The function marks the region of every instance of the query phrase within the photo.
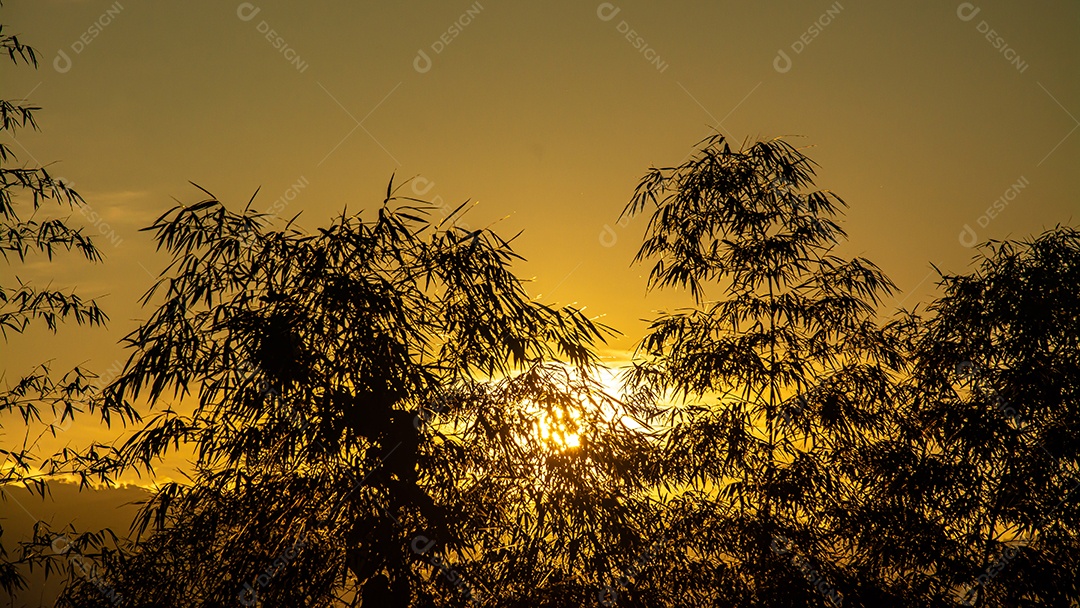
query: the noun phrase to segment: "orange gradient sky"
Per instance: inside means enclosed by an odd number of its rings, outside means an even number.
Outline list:
[[[852,206],[843,224],[851,236],[843,251],[875,260],[902,290],[889,309],[928,300],[935,287],[930,265],[962,273],[974,253],[964,241],[1026,236],[1078,218],[1080,126],[1080,5],[1075,2],[734,2],[650,3],[635,1],[514,3],[497,1],[381,4],[355,2],[6,0],[0,21],[42,53],[39,70],[0,63],[1,96],[40,104],[41,133],[22,132],[10,147],[28,164],[47,163],[81,192],[90,207],[71,216],[98,240],[107,261],[94,267],[68,256],[0,269],[6,285],[16,275],[97,296],[113,320],[105,330],[65,326],[56,338],[37,330],[0,344],[0,369],[10,381],[46,358],[60,371],[80,363],[104,373],[126,354],[116,342],[148,314],[135,303],[165,263],[142,228],[175,202],[201,199],[191,179],[237,210],[261,187],[256,209],[280,208],[310,230],[342,210],[377,207],[391,175],[416,178],[413,193],[454,206],[468,198],[480,201],[465,220],[476,228],[494,221],[503,235],[525,230],[515,246],[529,261],[518,268],[545,302],[577,303],[626,334],[611,344],[612,355],[631,349],[655,309],[690,303],[682,294],[645,295],[645,268],[630,266],[646,220],[616,223],[638,179],[650,165],[679,164],[697,142],[717,128],[734,141],[789,135],[821,165],[819,187],[833,189]]]

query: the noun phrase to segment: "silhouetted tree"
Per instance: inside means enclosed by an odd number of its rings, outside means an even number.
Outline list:
[[[94,407],[91,383],[97,376],[82,368],[75,368],[57,379],[47,361],[13,379],[4,378],[6,386],[0,387],[0,417],[21,418],[22,441],[6,436],[0,449],[0,498],[7,502],[14,500],[8,493],[21,487],[44,498],[47,493],[47,480],[58,471],[52,459],[43,459],[36,448],[39,438],[71,423],[76,413]],[[81,228],[74,227],[64,218],[40,219],[38,214],[47,213],[54,207],[67,211],[85,203],[78,193],[51,175],[45,167],[22,164],[9,142],[0,142],[0,252],[6,263],[22,263],[29,257],[45,255],[50,261],[58,251],[76,251],[91,262],[101,261],[101,254]],[[83,300],[78,294],[32,284],[15,277],[14,283],[0,284],[0,333],[5,341],[11,332],[18,334],[39,323],[55,332],[64,320],[93,326],[105,324],[107,317],[94,300]],[[18,557],[0,544],[0,589],[9,594],[26,586],[20,566],[43,563],[49,573],[56,565],[30,544],[23,547]],[[38,129],[34,114],[41,109],[23,100],[0,99],[0,130],[17,143],[16,133],[25,128]],[[13,35],[7,35],[0,24],[0,48],[15,65],[37,66],[37,53]],[[108,421],[112,413],[125,417],[129,413],[104,410],[100,414]],[[43,537],[48,536],[47,528],[39,521],[35,533]]]
[[[814,162],[784,140],[759,141],[736,150],[714,135],[678,167],[652,169],[641,181],[623,214],[652,213],[636,262],[652,262],[648,287],[688,289],[694,306],[656,317],[639,346],[624,396],[611,395],[598,379],[594,347],[610,330],[574,310],[533,302],[511,268],[518,255],[491,230],[465,230],[454,224],[464,205],[436,224],[425,202],[396,195],[392,182],[374,216],[343,214],[311,235],[289,224],[278,230],[249,207],[234,214],[214,198],[173,208],[148,228],[173,261],[143,299],[155,312],[125,339],[133,355],[97,405],[107,412],[131,412],[141,404],[157,413],[122,446],[96,446],[69,461],[86,482],[133,470],[150,474],[164,459],[192,454],[190,481],[161,484],[141,510],[128,540],[86,535],[77,540],[94,565],[63,592],[61,606],[483,606],[492,608],[602,606],[1077,606],[1080,374],[1080,233],[1060,228],[1026,243],[991,243],[972,275],[942,276],[943,294],[926,309],[880,322],[878,307],[894,286],[871,261],[836,253],[845,234],[836,221],[845,202],[814,186]]]
[[[813,161],[783,140],[761,141],[734,151],[719,134],[704,140],[695,155],[677,167],[651,169],[641,181],[624,213],[634,215],[653,209],[636,261],[652,261],[649,287],[688,289],[696,306],[664,314],[653,321],[638,350],[639,360],[629,380],[675,399],[664,439],[662,470],[669,528],[659,532],[671,548],[646,568],[632,588],[669,587],[681,606],[796,606],[841,604],[847,592],[842,584],[854,547],[839,531],[854,494],[851,479],[860,469],[853,450],[885,430],[897,371],[903,367],[901,331],[874,323],[876,306],[894,287],[875,265],[863,258],[840,258],[833,250],[846,235],[833,219],[845,203],[832,192],[813,189]],[[643,605],[628,592],[629,605]]]
[[[590,347],[608,331],[572,307],[554,308],[532,301],[509,267],[517,257],[507,242],[488,229],[469,231],[453,225],[460,208],[440,224],[431,222],[424,202],[398,197],[390,187],[372,219],[343,213],[332,225],[307,235],[290,226],[272,231],[258,213],[232,213],[213,198],[170,210],[149,228],[174,260],[144,301],[163,298],[148,321],[126,339],[133,352],[124,371],[105,391],[112,407],[144,400],[161,412],[106,459],[82,461],[82,475],[107,475],[129,469],[148,470],[179,447],[195,453],[190,482],[162,484],[141,511],[134,538],[100,560],[102,579],[125,606],[264,605],[462,606],[563,606],[589,602],[616,562],[646,536],[655,513],[646,464],[656,460],[648,436],[626,417],[649,420],[653,408],[647,401],[615,400],[589,375],[596,359]],[[110,606],[99,585],[85,580],[64,591],[63,606]]]
[[[913,367],[896,427],[889,438],[865,453],[864,491],[868,499],[854,517],[863,524],[860,555],[872,577],[906,589],[907,605],[1044,606],[1076,606],[1080,600],[1080,543],[1077,535],[1080,524],[1080,323],[1080,234],[1074,228],[1058,228],[1028,242],[992,242],[982,247],[974,273],[941,276],[942,295],[928,307],[928,318],[921,320],[912,355]]]

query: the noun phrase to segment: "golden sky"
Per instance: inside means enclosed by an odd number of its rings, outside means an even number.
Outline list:
[[[55,339],[36,331],[0,345],[0,368],[10,380],[50,357],[61,370],[81,363],[105,373],[124,354],[116,341],[149,314],[135,304],[165,262],[153,254],[150,235],[138,231],[175,202],[200,200],[191,179],[237,210],[261,187],[256,209],[283,205],[286,217],[302,211],[300,224],[313,229],[346,206],[354,210],[378,206],[390,176],[416,177],[414,194],[455,206],[469,197],[480,202],[465,220],[477,228],[494,220],[504,235],[524,230],[516,249],[530,260],[519,269],[545,301],[582,304],[627,335],[612,344],[613,353],[633,347],[653,310],[690,302],[679,294],[645,297],[644,268],[630,266],[645,220],[616,223],[638,179],[651,164],[675,165],[716,128],[734,141],[792,135],[821,166],[819,184],[849,201],[846,252],[874,259],[903,291],[890,308],[925,301],[933,292],[930,262],[947,271],[965,271],[974,239],[1022,237],[1077,218],[1080,93],[1080,5],[1075,2],[683,2],[434,2],[424,3],[36,0],[5,0],[0,21],[42,53],[39,70],[0,64],[2,98],[26,98],[40,106],[41,133],[22,133],[11,147],[28,163],[48,163],[83,194],[90,207],[71,216],[98,237],[107,262],[93,267],[66,255],[51,264],[38,259],[17,269],[20,277],[80,286],[83,295],[98,296],[113,320],[106,331],[66,326]]]

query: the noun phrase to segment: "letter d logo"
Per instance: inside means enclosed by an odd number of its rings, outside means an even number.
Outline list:
[[[422,176],[419,176],[412,181],[412,191],[418,196],[424,196],[435,186],[434,182]],[[423,182],[424,186],[421,186],[421,182]]]
[[[237,598],[242,605],[246,606],[253,606],[256,602],[256,596],[254,588],[248,583],[244,583],[243,589],[238,593]]]
[[[413,552],[419,555],[426,554],[436,544],[435,541],[429,539],[423,535],[418,535],[412,539],[410,546]]]
[[[963,2],[957,8],[957,15],[960,20],[967,22],[971,20],[982,10],[969,2]]]
[[[778,53],[773,62],[773,67],[777,72],[782,74],[788,72],[792,67],[792,61],[785,51],[781,49]]]
[[[60,535],[55,538],[51,543],[51,547],[55,554],[63,554],[70,550],[71,544],[66,536]]]
[[[428,72],[432,66],[432,62],[429,56],[422,49],[418,51],[417,55],[414,59],[413,66],[416,71],[422,74]]]
[[[618,594],[610,585],[606,585],[598,592],[598,600],[601,605],[605,607],[609,607],[614,606],[618,598]]]
[[[604,247],[609,248],[614,246],[618,242],[618,237],[616,233],[609,225],[605,224],[598,237],[600,244]]]
[[[969,224],[965,224],[963,229],[959,234],[958,239],[961,245],[968,248],[974,247],[978,241],[977,233],[971,228]]]
[[[252,20],[262,9],[249,2],[242,2],[237,9],[237,15],[240,20],[247,22]]]
[[[60,74],[67,73],[71,68],[73,64],[69,56],[62,50],[58,50],[57,55],[54,59],[53,64],[55,70]]]
[[[609,2],[604,2],[599,5],[597,9],[597,15],[600,20],[605,22],[610,21],[622,10]]]

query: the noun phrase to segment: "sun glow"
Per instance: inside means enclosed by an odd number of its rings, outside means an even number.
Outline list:
[[[555,448],[572,449],[580,446],[579,426],[575,414],[570,412],[568,408],[558,408],[551,412],[540,410],[535,424],[536,435],[540,440],[552,444]]]
[[[617,371],[605,368],[599,368],[593,371],[588,383],[589,390],[571,389],[572,398],[566,403],[542,403],[529,399],[524,402],[526,416],[531,418],[532,434],[537,442],[548,445],[552,450],[571,451],[580,447],[592,427],[611,422],[618,423],[631,430],[644,431],[646,427],[627,414],[622,403],[623,394]]]

